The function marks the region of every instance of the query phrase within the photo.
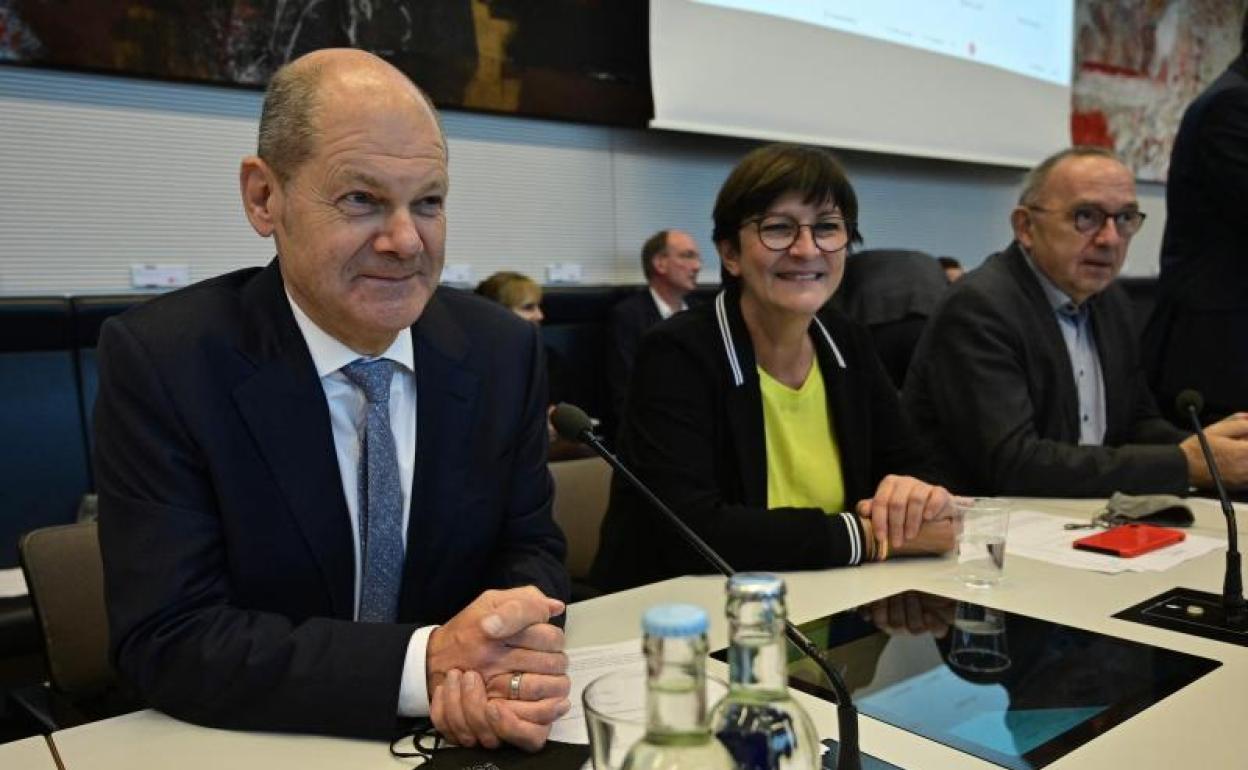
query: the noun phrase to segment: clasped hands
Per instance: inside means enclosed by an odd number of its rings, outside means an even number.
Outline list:
[[[531,587],[487,591],[430,636],[426,654],[426,673],[433,726],[458,745],[495,748],[503,741],[534,752],[542,747],[554,721],[568,712],[570,687],[562,630],[548,621],[564,611],[564,604]],[[888,537],[894,554],[939,554],[953,548],[955,533],[952,499],[946,490],[911,477],[889,475],[880,484],[873,498],[858,502],[857,512],[869,522],[878,543]],[[514,674],[521,673],[519,691],[511,695]]]
[[[876,543],[889,542],[889,554],[906,555],[943,554],[955,546],[957,529],[952,497],[944,487],[928,484],[914,477],[888,475],[878,485],[875,497],[857,502],[856,511],[874,535]]]
[[[502,741],[532,752],[542,748],[554,721],[568,712],[570,687],[562,630],[548,621],[565,610],[564,602],[544,596],[537,588],[531,587],[487,591],[454,617],[431,633],[426,650],[426,672],[432,723],[442,734],[460,746],[496,748]],[[518,692],[512,690],[513,675],[520,673]]]

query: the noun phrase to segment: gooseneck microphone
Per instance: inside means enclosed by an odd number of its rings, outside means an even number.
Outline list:
[[[1226,573],[1224,578],[1223,597],[1225,611],[1229,619],[1240,619],[1245,611],[1245,600],[1242,587],[1241,556],[1237,546],[1237,528],[1234,508],[1227,493],[1213,453],[1198,415],[1203,409],[1203,398],[1199,392],[1189,389],[1181,392],[1176,399],[1176,406],[1179,412],[1189,416],[1198,439],[1227,523],[1228,535],[1228,546],[1226,556]]]
[[[584,443],[600,456],[634,488],[642,494],[674,527],[685,541],[707,560],[713,567],[728,578],[735,574],[735,570],[617,458],[594,432],[591,420],[583,410],[571,404],[560,403],[551,414],[551,422],[557,433],[566,440]],[[826,661],[815,644],[798,630],[796,626],[786,618],[786,637],[828,677],[836,702],[838,715],[839,747],[836,767],[840,770],[862,770],[858,739],[857,710],[842,675]]]

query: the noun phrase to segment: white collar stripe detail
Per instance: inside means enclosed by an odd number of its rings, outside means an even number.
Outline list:
[[[738,387],[742,385],[744,381],[739,361],[733,344],[726,311],[725,298],[725,292],[721,290],[717,295],[715,301],[716,316],[729,364],[733,377],[734,386]]]
[[[819,318],[815,316],[814,320],[819,329],[830,347],[841,369],[847,369],[846,365],[842,355],[827,329]]]
[[[715,308],[717,320],[729,365],[732,372],[734,386],[740,387],[744,381],[738,357],[732,339],[731,331],[728,321],[725,300],[725,292],[721,290],[715,299]],[[847,369],[845,361],[841,352],[823,322],[815,315],[814,321],[833,354],[840,368]]]

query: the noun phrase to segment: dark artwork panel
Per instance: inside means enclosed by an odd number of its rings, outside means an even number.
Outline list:
[[[648,3],[638,0],[275,0],[0,0],[0,62],[208,83],[262,86],[279,66],[308,51],[331,46],[353,46],[375,52],[409,74],[439,106],[641,127],[652,115],[647,46]]]

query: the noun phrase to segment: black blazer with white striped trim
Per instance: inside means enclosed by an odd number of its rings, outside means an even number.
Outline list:
[[[618,440],[619,457],[647,484],[737,569],[798,570],[857,564],[862,560],[863,530],[854,515],[829,515],[818,509],[768,509],[765,433],[761,396],[753,348],[740,309],[738,290],[728,287],[713,302],[671,317],[647,334],[638,353]],[[826,391],[848,504],[872,495],[884,475],[894,473],[940,481],[915,430],[902,410],[896,391],[876,356],[867,330],[827,307],[816,316],[810,328]],[[591,578],[600,589],[614,591],[683,574],[708,572],[710,567],[658,519],[641,496],[616,477]]]

